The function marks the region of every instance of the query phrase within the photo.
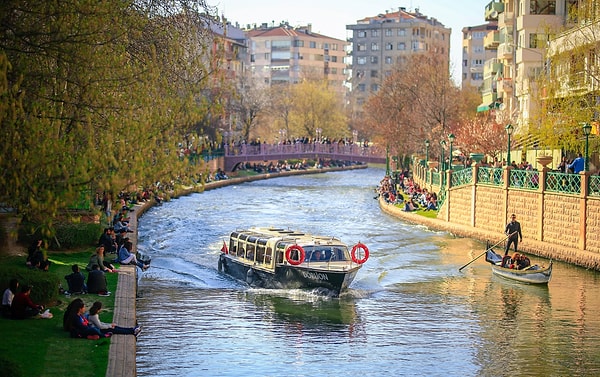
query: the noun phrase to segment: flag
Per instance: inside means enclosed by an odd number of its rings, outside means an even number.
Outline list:
[[[224,254],[228,254],[228,249],[226,244],[224,240],[223,242],[223,247],[221,248],[221,252],[226,253]]]

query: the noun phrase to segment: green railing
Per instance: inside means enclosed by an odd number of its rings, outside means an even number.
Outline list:
[[[437,172],[433,172],[431,175],[431,184],[434,185],[439,186],[441,182],[441,175],[442,173]]]
[[[488,184],[496,186],[504,186],[503,173],[503,168],[498,168],[480,167],[478,171],[478,175],[477,179],[478,183]]]
[[[589,195],[592,196],[600,196],[600,176],[590,176],[589,181]]]
[[[451,182],[450,187],[454,187],[473,183],[473,174],[472,167],[468,167],[459,171],[453,171],[453,172],[451,176]]]
[[[547,175],[546,184],[546,190],[551,192],[555,192],[573,194],[579,194],[581,191],[581,176],[578,174],[570,174],[549,172]],[[590,187],[592,181],[590,179]]]
[[[539,172],[534,170],[525,170],[511,169],[509,176],[509,187],[525,189],[533,190],[537,190],[539,187]]]

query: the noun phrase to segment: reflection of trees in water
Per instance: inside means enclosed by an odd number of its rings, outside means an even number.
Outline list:
[[[523,295],[522,291],[512,288],[501,288],[501,295],[503,306],[503,310],[504,314],[503,319],[513,322],[516,325],[519,309],[521,305],[521,300]]]

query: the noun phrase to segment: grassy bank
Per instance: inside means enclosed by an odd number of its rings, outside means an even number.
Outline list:
[[[58,295],[55,301],[42,304],[48,307],[53,315],[53,319],[38,319],[16,320],[0,318],[0,331],[2,338],[0,345],[0,374],[5,377],[52,376],[62,377],[67,375],[88,376],[105,376],[107,367],[110,339],[91,340],[70,338],[69,333],[63,330],[63,314],[69,302],[73,299],[79,297],[83,299],[88,309],[95,300],[103,303],[103,309],[100,313],[100,320],[111,323],[114,304],[114,296],[103,297],[96,294],[88,294],[76,296]],[[3,276],[11,276],[19,278],[21,284],[31,284],[27,279],[32,274],[48,274],[49,278],[59,280],[66,289],[65,276],[71,273],[71,265],[78,264],[86,276],[85,267],[94,250],[90,249],[81,252],[73,253],[52,253],[48,256],[52,263],[49,272],[30,271],[25,265],[23,257],[9,256],[0,258],[0,267]],[[107,274],[108,287],[111,292],[115,292],[119,274]],[[4,292],[6,282],[0,282]],[[36,289],[35,284],[32,293],[33,298]],[[107,259],[113,258],[108,254]]]

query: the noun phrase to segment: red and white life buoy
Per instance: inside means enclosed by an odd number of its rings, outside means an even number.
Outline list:
[[[355,245],[354,246],[351,251],[351,255],[353,262],[357,263],[358,264],[362,264],[366,262],[368,260],[369,256],[369,251],[366,245],[363,244],[359,242]],[[364,256],[362,259],[358,259],[357,256],[357,251],[358,249],[362,249],[364,254]]]
[[[285,257],[289,264],[294,265],[299,265],[304,262],[305,256],[305,250],[299,245],[292,245],[287,248],[285,253]],[[299,256],[297,261],[292,259],[291,258],[291,252],[294,250],[298,251]]]

